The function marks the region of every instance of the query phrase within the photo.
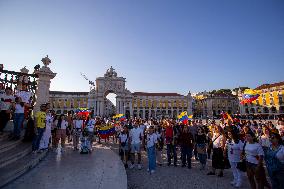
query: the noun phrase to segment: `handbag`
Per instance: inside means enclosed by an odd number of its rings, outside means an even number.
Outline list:
[[[206,145],[204,144],[198,144],[196,145],[197,153],[202,154],[206,154]]]
[[[246,168],[247,170],[246,165],[246,159],[244,158],[239,162],[237,164],[237,169],[238,169],[243,172],[246,172]],[[246,141],[243,147],[242,153],[243,157],[245,155],[245,151]]]

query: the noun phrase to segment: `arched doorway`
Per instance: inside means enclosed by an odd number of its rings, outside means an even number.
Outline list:
[[[269,113],[269,109],[266,107],[264,107],[263,110],[264,113],[268,114]]]
[[[284,106],[280,106],[279,109],[279,113],[284,113]]]
[[[271,112],[275,114],[276,112],[277,114],[277,110],[276,107],[272,106],[271,108]]]
[[[108,117],[110,116],[114,116],[116,113],[116,99],[117,95],[111,91],[109,91],[105,93],[104,102],[105,107],[103,108],[105,108],[104,113],[104,115]]]
[[[96,85],[94,89],[90,91],[89,95],[89,99],[88,106],[90,107],[94,107],[94,114],[100,116],[109,116],[115,114],[126,114],[126,110],[128,110],[128,114],[132,115],[133,111],[132,108],[133,108],[130,102],[132,101],[131,96],[131,92],[125,88],[126,79],[122,77],[118,77],[118,76],[113,67],[110,67],[106,72],[103,77],[96,77]],[[137,112],[138,115],[141,112]]]

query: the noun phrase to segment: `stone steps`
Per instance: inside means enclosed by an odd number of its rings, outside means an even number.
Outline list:
[[[5,132],[1,135],[0,136],[0,142],[5,141],[9,138],[10,132]]]
[[[2,153],[0,153],[0,168],[1,168],[10,164],[31,153],[32,149],[31,144],[29,143],[21,143],[7,150],[4,149]]]
[[[9,138],[10,132],[5,132],[4,134],[0,136],[0,188],[17,178],[35,166],[46,156],[47,152],[47,151],[42,152],[44,153],[38,154],[33,154],[31,153],[32,149],[32,145],[29,141],[29,143],[25,143],[20,140],[10,140]]]
[[[13,148],[22,143],[21,140],[13,141],[5,140],[7,141],[1,141],[0,144],[0,154],[9,150]]]
[[[48,151],[44,151],[43,153],[34,155],[31,153],[21,158],[20,158],[12,164],[10,164],[1,168],[0,169],[0,188],[1,188],[22,175],[34,167],[46,156]]]

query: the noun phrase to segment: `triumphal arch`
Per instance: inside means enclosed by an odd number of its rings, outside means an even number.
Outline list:
[[[88,96],[88,107],[94,110],[94,114],[100,116],[109,116],[108,106],[110,102],[106,97],[109,93],[113,93],[117,95],[116,98],[116,105],[114,113],[118,114],[120,113],[124,114],[128,117],[137,117],[146,118],[164,116],[171,117],[175,117],[183,111],[187,111],[190,115],[192,112],[192,99],[190,91],[186,96],[175,93],[156,93],[136,92],[132,93],[125,87],[126,78],[122,77],[119,77],[117,73],[113,67],[110,67],[106,72],[103,77],[96,78],[95,87],[90,92]]]

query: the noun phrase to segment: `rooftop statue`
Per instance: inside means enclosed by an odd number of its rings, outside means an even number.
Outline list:
[[[108,68],[107,71],[104,75],[106,77],[117,77],[117,73],[116,73],[114,68],[111,66],[109,70]]]

